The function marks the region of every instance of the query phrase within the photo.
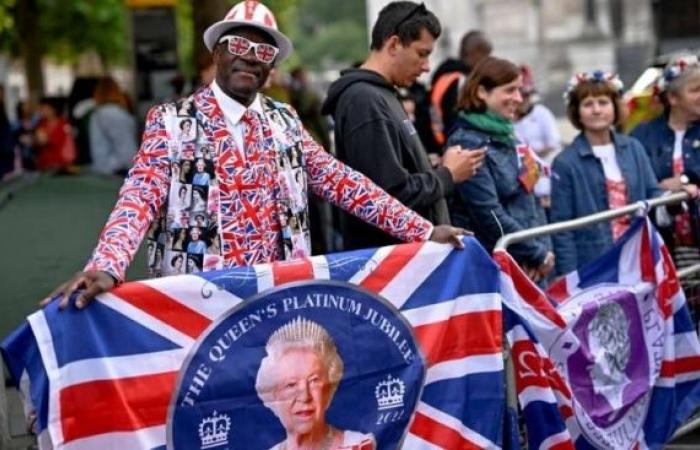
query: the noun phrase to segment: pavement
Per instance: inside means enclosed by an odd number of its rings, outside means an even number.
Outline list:
[[[31,174],[0,186],[0,243],[3,252],[0,258],[0,339],[4,337],[23,322],[24,318],[38,308],[37,303],[76,272],[81,270],[95,245],[100,232],[115,201],[122,180],[116,177],[107,177],[87,174],[70,175]],[[141,279],[146,277],[145,253],[136,256],[131,269],[127,275],[128,279]]]
[[[57,175],[32,173],[23,175],[0,185],[0,244],[3,252],[0,258],[0,340],[4,338],[22,323],[27,316],[38,309],[38,302],[77,271],[81,270],[95,245],[100,232],[115,201],[122,180],[116,177],[107,177],[87,174],[77,175]],[[35,448],[35,439],[28,435],[18,391],[7,385],[5,390],[0,389],[0,449],[22,449]],[[146,276],[145,253],[140,251],[127,275],[128,279],[140,279]],[[0,371],[0,385],[6,384]]]

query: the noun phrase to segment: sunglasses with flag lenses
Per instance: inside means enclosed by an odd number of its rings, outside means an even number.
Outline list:
[[[272,63],[279,52],[278,48],[272,45],[265,43],[255,43],[246,38],[239,36],[225,36],[220,39],[218,43],[227,42],[227,49],[232,55],[239,56],[245,56],[252,48],[256,57],[260,62],[268,64]]]

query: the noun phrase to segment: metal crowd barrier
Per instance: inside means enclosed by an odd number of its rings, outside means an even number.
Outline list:
[[[577,229],[631,214],[644,215],[656,207],[677,204],[689,199],[689,195],[684,192],[679,192],[660,197],[634,203],[621,208],[606,211],[570,220],[528,229],[504,235],[497,241],[495,249],[507,250],[510,245],[534,238]],[[515,378],[514,369],[507,341],[504,335],[504,356],[506,368],[506,376],[507,406],[518,412],[518,401],[515,386]],[[677,430],[671,440],[677,439],[700,427],[700,414],[696,414]],[[683,279],[700,272],[700,264],[698,264],[678,270],[678,278]],[[528,447],[525,443],[523,448]]]
[[[609,210],[567,221],[559,222],[504,235],[500,238],[496,244],[495,249],[501,249],[505,250],[510,245],[534,238],[554,234],[560,232],[569,231],[635,213],[639,214],[643,214],[654,208],[661,206],[677,204],[689,198],[688,194],[684,192],[680,192],[657,198],[637,202],[618,209]]]

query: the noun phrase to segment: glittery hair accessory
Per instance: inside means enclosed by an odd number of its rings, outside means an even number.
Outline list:
[[[685,55],[674,58],[670,61],[665,68],[657,81],[655,88],[656,93],[660,93],[665,91],[671,83],[687,70],[691,68],[700,68],[700,62],[696,55]]]
[[[564,102],[568,105],[570,102],[572,92],[576,89],[578,85],[584,82],[605,83],[611,86],[619,95],[623,94],[624,85],[616,73],[607,72],[605,71],[597,70],[592,72],[584,72],[575,74],[569,81],[565,92],[563,96]]]

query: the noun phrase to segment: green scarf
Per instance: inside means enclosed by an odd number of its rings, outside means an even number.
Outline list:
[[[492,136],[497,140],[505,143],[512,147],[516,141],[513,124],[510,120],[506,119],[501,116],[489,111],[484,113],[468,112],[460,112],[459,116],[470,125],[476,129]]]

